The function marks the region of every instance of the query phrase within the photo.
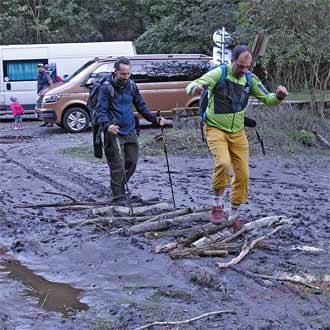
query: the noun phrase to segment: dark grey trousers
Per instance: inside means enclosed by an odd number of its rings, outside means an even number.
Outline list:
[[[116,141],[115,136],[106,131],[104,135],[104,145],[105,153],[110,171],[110,184],[113,195],[113,197],[119,197],[125,195],[125,180],[123,171],[123,167],[121,162],[120,155]],[[137,164],[138,160],[139,148],[138,139],[134,131],[126,135],[118,135],[119,140],[123,159],[126,177],[127,181],[128,181],[135,171]]]

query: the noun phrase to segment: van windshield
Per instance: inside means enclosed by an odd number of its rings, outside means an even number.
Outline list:
[[[66,82],[70,81],[86,68],[90,66],[92,64],[96,62],[95,60],[90,60],[92,61],[89,61],[83,65],[76,71],[70,76],[65,78],[66,79],[62,79]]]

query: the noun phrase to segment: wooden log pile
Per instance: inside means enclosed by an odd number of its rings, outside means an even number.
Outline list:
[[[214,257],[229,258],[229,261],[215,263],[218,268],[226,268],[238,263],[249,254],[253,248],[263,248],[267,247],[262,241],[273,235],[286,226],[290,225],[290,220],[284,216],[272,216],[263,218],[244,224],[241,230],[234,232],[232,228],[233,222],[228,220],[228,214],[225,210],[225,219],[219,226],[209,223],[209,215],[211,207],[207,206],[188,208],[173,209],[167,202],[158,201],[148,205],[134,204],[134,216],[130,215],[130,209],[126,206],[104,206],[91,208],[89,218],[77,221],[71,221],[68,225],[73,228],[87,224],[96,224],[111,227],[113,233],[124,233],[128,235],[139,235],[153,241],[158,240],[162,242],[154,246],[153,253],[167,253],[173,259],[198,256],[203,257]]]
[[[64,194],[51,192],[51,194],[60,195],[70,199],[70,202],[65,202],[15,205],[21,208],[57,207],[58,211],[75,211],[80,209],[89,214],[86,218],[68,222],[68,226],[74,229],[84,225],[93,225],[111,235],[116,234],[139,235],[153,242],[160,241],[159,245],[154,243],[153,253],[167,253],[171,259],[175,259],[191,257],[214,257],[218,258],[215,266],[219,268],[228,268],[253,278],[291,283],[303,286],[316,292],[330,292],[330,276],[326,275],[322,281],[308,274],[301,275],[282,273],[273,275],[254,273],[234,267],[247,256],[253,248],[266,249],[272,249],[271,245],[264,241],[286,227],[292,225],[292,221],[285,216],[270,216],[255,220],[244,224],[240,230],[235,232],[232,228],[233,222],[228,220],[228,213],[225,209],[225,220],[219,225],[210,224],[209,217],[211,207],[207,206],[175,209],[167,202],[156,198],[142,201],[132,204],[134,213],[132,216],[128,206],[109,205],[109,202],[82,202]],[[308,251],[321,253],[322,249],[303,246],[298,248]],[[226,258],[222,263],[219,258]]]

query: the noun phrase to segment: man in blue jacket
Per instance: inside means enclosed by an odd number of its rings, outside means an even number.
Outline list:
[[[151,113],[143,99],[134,81],[130,79],[131,73],[131,65],[129,60],[125,57],[119,57],[114,64],[114,71],[110,79],[103,84],[100,90],[96,112],[97,121],[102,127],[104,134],[104,148],[110,172],[110,183],[114,200],[118,200],[125,199],[125,180],[128,181],[133,174],[137,166],[139,149],[138,139],[135,130],[135,119],[133,111],[133,104],[136,109],[145,119],[154,124],[163,125],[163,118],[157,116]],[[118,136],[123,159],[122,161],[116,140]],[[126,175],[123,172],[123,164],[120,162],[123,161]]]

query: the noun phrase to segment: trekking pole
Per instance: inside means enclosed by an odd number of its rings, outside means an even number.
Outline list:
[[[244,126],[252,128],[256,129],[255,130],[258,141],[260,143],[263,155],[265,156],[266,155],[264,145],[263,140],[260,136],[258,130],[256,128],[256,122],[255,120],[248,117],[244,117]]]
[[[264,147],[263,139],[261,138],[257,129],[255,129],[256,135],[259,142],[261,146],[264,157],[266,155]]]
[[[134,214],[132,205],[130,197],[130,193],[127,180],[125,169],[124,160],[120,143],[118,135],[117,134],[113,136],[115,138],[119,153],[120,160],[123,174],[124,182],[126,190],[126,194],[127,194],[130,211],[130,215],[133,216]]]
[[[163,142],[163,146],[166,160],[167,168],[169,179],[169,181],[171,189],[172,199],[174,207],[175,209],[176,207],[176,205],[174,195],[173,186],[172,182],[171,175],[168,158],[166,142],[164,135],[164,130],[163,126],[160,126],[161,131],[161,135]],[[160,117],[160,111],[157,112],[157,117]]]

